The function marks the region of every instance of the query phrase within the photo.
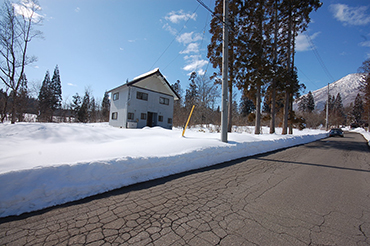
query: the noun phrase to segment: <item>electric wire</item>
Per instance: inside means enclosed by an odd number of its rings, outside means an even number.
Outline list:
[[[328,77],[333,83],[335,81],[333,77],[330,73],[321,57],[313,43],[312,39],[310,37],[306,32],[305,35],[315,55],[321,66]]]
[[[180,34],[186,26],[186,25],[190,19],[190,17],[185,23],[178,33],[175,36],[170,43],[165,49],[162,53],[154,63],[151,67],[150,70],[152,70],[153,69],[155,65],[166,52],[176,39],[177,38],[178,38]],[[196,12],[199,7],[199,4],[193,12],[193,14]]]

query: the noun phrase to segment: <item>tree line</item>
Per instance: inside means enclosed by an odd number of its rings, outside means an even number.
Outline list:
[[[305,86],[298,81],[294,60],[295,54],[295,39],[298,34],[305,31],[310,21],[309,13],[321,7],[322,3],[318,0],[303,1],[299,0],[230,0],[227,24],[229,33],[228,64],[229,104],[228,128],[230,132],[233,124],[248,124],[253,121],[255,126],[255,133],[259,135],[262,123],[270,125],[270,133],[275,133],[275,126],[282,126],[282,134],[292,133],[292,128],[306,124],[304,120],[314,118],[293,112],[293,100],[299,97],[299,92]],[[36,114],[39,121],[54,121],[56,115],[61,119],[75,119],[79,122],[107,121],[109,117],[109,100],[106,92],[101,103],[97,103],[87,88],[83,96],[76,94],[70,104],[62,105],[62,96],[59,69],[57,65],[51,78],[47,71],[37,98],[31,98],[28,94],[27,80],[24,68],[36,61],[36,57],[27,55],[28,44],[35,38],[40,37],[42,33],[35,28],[42,22],[41,15],[37,14],[41,9],[36,0],[31,4],[21,1],[23,13],[16,12],[14,5],[9,0],[5,0],[1,10],[0,29],[0,79],[3,85],[0,89],[0,120],[3,121],[9,114],[12,123],[23,120],[24,112]],[[198,106],[193,117],[193,124],[220,124],[220,110],[216,103],[220,81],[218,77],[222,72],[222,18],[223,0],[216,0],[214,14],[210,24],[211,42],[208,46],[207,58],[217,71],[209,78],[192,72],[189,79],[190,83],[183,99],[175,103],[174,125],[181,125],[185,122],[192,105]],[[359,70],[364,74],[361,88],[363,107],[357,106],[351,115],[356,123],[365,120],[370,121],[370,62],[368,58]],[[339,95],[330,97],[330,109],[336,112],[332,117],[343,117]],[[313,113],[311,99],[307,97],[307,105],[301,105],[302,113]],[[181,95],[182,91],[179,81],[171,86]],[[240,105],[235,98],[235,88],[241,92]],[[360,98],[353,104],[361,105]]]
[[[37,98],[31,97],[28,88],[28,82],[25,75],[22,79],[19,90],[17,94],[13,93],[8,94],[2,89],[0,89],[0,119],[2,123],[8,116],[12,122],[20,122],[25,121],[25,115],[30,114],[35,115],[37,119],[30,119],[42,122],[81,122],[85,123],[90,122],[104,122],[109,121],[109,107],[110,109],[109,94],[106,92],[100,104],[93,96],[90,89],[85,89],[85,94],[81,97],[76,93],[72,98],[72,102],[62,104],[62,87],[58,64],[54,70],[52,78],[47,70],[37,97]],[[15,108],[15,115],[11,114]]]

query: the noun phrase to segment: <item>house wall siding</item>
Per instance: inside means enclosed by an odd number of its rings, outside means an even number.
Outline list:
[[[111,98],[110,115],[109,124],[115,127],[127,128],[127,122],[136,122],[138,128],[142,128],[147,126],[148,112],[154,113],[156,117],[155,121],[157,126],[160,126],[167,129],[172,129],[172,123],[168,124],[168,118],[173,119],[173,114],[174,98],[168,95],[141,88],[130,86],[131,87],[120,88],[111,92]],[[148,94],[148,100],[137,99],[137,92],[140,92]],[[168,105],[160,104],[160,97],[168,99]],[[128,119],[128,113],[133,113],[135,118],[131,120]],[[118,92],[119,96],[118,100],[113,100],[113,95]],[[112,113],[118,112],[117,119],[112,119]],[[146,119],[141,119],[141,115],[142,113],[146,115]],[[157,119],[161,116],[163,117],[163,121],[161,122]]]
[[[148,112],[155,113],[157,118],[156,121],[156,125],[164,128],[171,129],[173,124],[168,124],[168,118],[173,118],[173,105],[174,97],[164,94],[144,89],[136,87],[131,87],[131,95],[132,95],[127,107],[127,112],[131,112],[134,113],[134,120],[131,121],[137,122],[138,129],[147,126]],[[137,99],[137,92],[140,92],[148,94],[148,101]],[[166,98],[170,101],[168,105],[161,104],[159,103],[160,97]],[[141,114],[143,113],[147,115],[145,120],[141,119]],[[161,123],[158,119],[159,116],[163,116],[163,120]]]
[[[127,103],[129,95],[129,88],[125,87],[127,88],[122,88],[112,91],[111,98],[110,113],[109,124],[115,127],[121,127],[125,128],[126,127],[127,117]],[[119,97],[118,100],[113,100],[113,96],[115,93],[119,93]],[[112,119],[112,113],[115,113],[113,112],[118,112],[117,119]]]

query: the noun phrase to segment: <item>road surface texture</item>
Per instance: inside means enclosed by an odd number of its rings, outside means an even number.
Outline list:
[[[344,138],[328,138],[308,144],[266,154],[225,163],[219,165],[127,187],[79,201],[25,215],[0,219],[0,245],[7,245],[203,245],[370,245],[370,150],[361,135],[353,133],[346,133]]]

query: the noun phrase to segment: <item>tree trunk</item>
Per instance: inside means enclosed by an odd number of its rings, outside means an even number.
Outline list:
[[[16,115],[16,105],[17,101],[15,100],[17,99],[16,92],[15,94],[13,90],[13,100],[11,118],[11,124],[15,124],[17,116]]]
[[[289,101],[291,89],[291,75],[292,77],[291,70],[291,52],[292,32],[292,14],[291,5],[290,5],[288,21],[288,36],[287,55],[287,70],[290,75],[287,82],[285,96],[284,106],[284,110],[283,125],[282,134],[287,134],[288,121],[289,107]]]
[[[275,114],[276,108],[275,110],[276,102],[276,85],[275,78],[272,85],[272,90],[271,107],[271,112],[270,129],[270,134],[276,133],[275,132]]]
[[[293,95],[291,94],[290,100],[289,121],[289,134],[293,134],[293,122],[294,118],[293,111]]]
[[[275,122],[276,108],[275,110],[276,102],[276,79],[277,69],[276,65],[277,61],[277,44],[278,40],[277,38],[279,25],[278,27],[277,5],[277,0],[275,0],[274,22],[274,38],[273,51],[273,62],[274,76],[273,81],[271,87],[272,87],[271,104],[271,111],[270,130],[270,134],[276,133],[275,132]]]
[[[232,96],[232,85],[229,84],[229,94],[228,99],[229,97],[228,106],[228,132],[231,132],[232,126],[232,105],[233,107],[232,99],[233,101]]]
[[[289,107],[289,97],[290,97],[288,92],[286,92],[285,97],[284,103],[283,118],[283,125],[282,134],[285,135],[287,134],[287,125],[288,121]]]
[[[261,94],[260,96],[261,90],[261,86],[259,85],[257,85],[256,106],[256,110],[255,127],[255,134],[260,134],[261,122],[260,114],[261,106]]]

